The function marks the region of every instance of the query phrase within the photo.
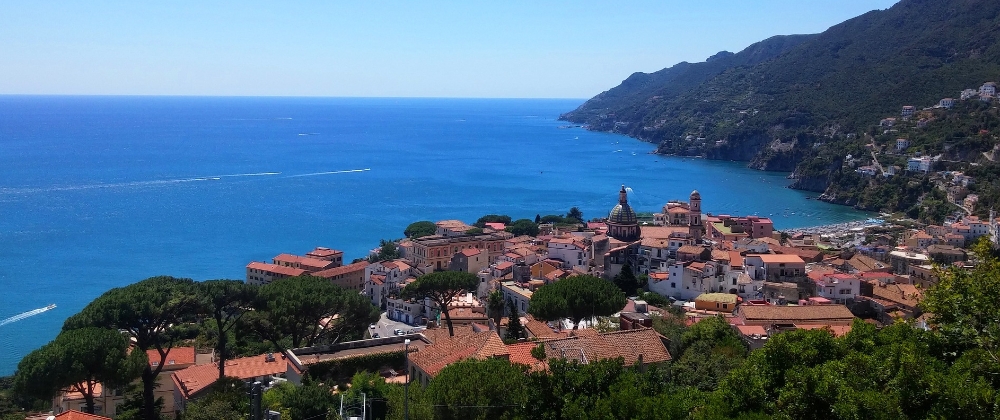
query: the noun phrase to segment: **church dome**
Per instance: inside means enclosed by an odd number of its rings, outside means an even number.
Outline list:
[[[614,207],[609,214],[607,222],[624,225],[630,225],[637,224],[637,218],[635,213],[631,208],[627,201],[627,193],[624,185],[623,184],[619,194],[619,204]]]
[[[694,190],[690,195],[690,199],[693,200],[700,200],[701,198],[700,193],[696,190]]]
[[[623,224],[637,224],[637,219],[635,213],[628,203],[620,203],[612,209],[608,217],[608,221],[612,223]]]

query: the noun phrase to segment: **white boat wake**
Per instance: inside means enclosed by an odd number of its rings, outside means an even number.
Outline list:
[[[313,173],[293,175],[286,176],[289,178],[310,176],[329,175],[334,174],[353,173],[369,171],[372,170],[369,168],[362,169],[357,169],[334,171]]]
[[[19,314],[2,320],[0,320],[0,326],[1,326],[15,322],[43,313],[56,307],[57,305],[53,304],[42,308],[36,309]]]
[[[208,181],[218,181],[224,178],[253,177],[261,177],[281,175],[283,172],[260,172],[256,173],[247,173],[216,175],[212,176],[182,178],[114,183],[107,183],[61,186],[56,186],[44,188],[6,188],[0,187],[0,195],[7,194],[22,194],[99,189],[143,187],[156,187],[184,183]],[[322,172],[292,175],[284,176],[288,178],[363,172],[372,170],[369,168],[356,169]]]

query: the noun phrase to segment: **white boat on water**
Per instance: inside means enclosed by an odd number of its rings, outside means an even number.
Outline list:
[[[49,310],[56,308],[56,306],[55,304],[51,304],[49,305],[44,309]]]

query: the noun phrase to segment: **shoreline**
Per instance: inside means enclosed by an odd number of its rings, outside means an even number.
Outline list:
[[[791,234],[795,233],[818,234],[841,233],[854,229],[863,229],[865,228],[884,225],[886,221],[882,219],[874,218],[868,218],[868,219],[837,223],[833,224],[821,225],[808,227],[777,230]]]

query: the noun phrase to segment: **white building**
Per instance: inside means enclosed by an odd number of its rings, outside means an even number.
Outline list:
[[[850,274],[838,273],[826,273],[815,281],[817,295],[830,300],[834,302],[843,304],[848,300],[854,300],[860,293],[860,279]]]
[[[563,237],[561,238],[554,238],[549,241],[547,248],[548,254],[548,258],[561,260],[566,264],[567,268],[573,268],[578,267],[586,270],[589,265],[591,260],[590,249],[581,238],[571,237]]]
[[[985,82],[979,89],[978,94],[981,96],[996,96],[996,83],[992,82]]]
[[[909,140],[904,138],[900,138],[896,140],[895,147],[895,151],[900,152],[906,150],[910,145],[911,144]]]
[[[365,269],[364,277],[365,283],[363,288],[364,292],[376,306],[382,307],[386,303],[385,298],[389,295],[396,294],[402,287],[403,282],[410,277],[415,277],[418,273],[409,265],[407,261],[400,259],[401,260],[385,261],[369,264]]]
[[[511,281],[501,283],[501,290],[503,294],[505,303],[508,300],[512,300],[520,313],[523,314],[527,313],[528,306],[533,292],[526,288],[519,286],[516,282]]]
[[[907,170],[911,172],[929,172],[932,164],[931,158],[927,156],[921,157],[913,157],[908,159],[907,164]]]
[[[942,108],[951,108],[955,105],[955,100],[952,98],[944,98],[939,101],[939,102],[938,106]]]

